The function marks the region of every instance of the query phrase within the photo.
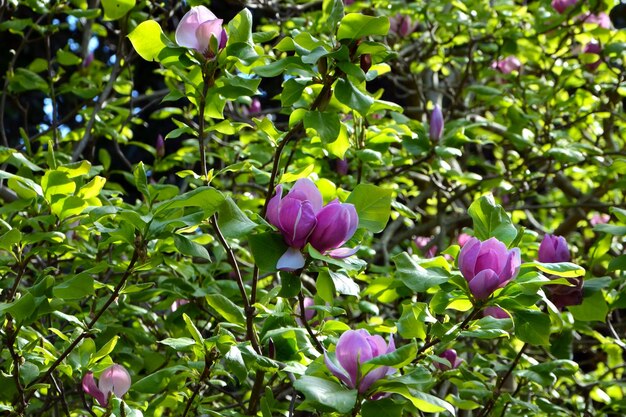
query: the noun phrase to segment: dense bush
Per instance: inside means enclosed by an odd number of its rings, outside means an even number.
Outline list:
[[[0,411],[11,416],[238,416],[242,415],[463,416],[622,416],[626,414],[624,288],[626,217],[625,190],[626,5],[612,0],[315,1],[273,0],[238,2],[104,0],[0,1],[3,89],[0,99],[0,336]]]

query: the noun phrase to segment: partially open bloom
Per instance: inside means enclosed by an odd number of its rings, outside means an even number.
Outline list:
[[[583,299],[582,287],[583,281],[581,277],[567,278],[571,285],[557,284],[545,285],[548,297],[557,308],[562,309],[567,306],[576,305],[581,304]],[[545,263],[566,262],[570,261],[571,257],[565,238],[561,236],[546,235],[540,245],[538,255],[538,260]]]
[[[165,142],[163,136],[160,134],[158,134],[155,143],[156,154],[158,158],[162,158],[165,154]]]
[[[228,36],[222,26],[223,20],[216,17],[210,10],[203,6],[194,6],[182,18],[175,32],[175,38],[178,45],[196,50],[204,55],[208,57],[214,56],[217,51],[211,49],[211,38],[215,38],[217,43],[217,50],[223,49],[226,45]]]
[[[304,257],[300,251],[308,242],[321,253],[338,258],[351,256],[357,249],[339,248],[352,237],[358,225],[358,216],[353,205],[335,200],[322,207],[323,202],[321,194],[313,182],[307,179],[299,179],[283,199],[282,194],[282,185],[277,186],[275,196],[270,200],[267,210],[267,218],[270,223],[278,228],[289,248],[278,261],[277,268],[283,270],[295,270],[303,267],[305,263]]]
[[[609,29],[611,26],[611,21],[609,16],[605,12],[601,12],[597,14],[593,14],[589,12],[586,13],[581,15],[580,14],[579,18],[582,22],[592,24],[596,24],[602,28]]]
[[[605,213],[598,213],[594,214],[589,222],[592,227],[597,225],[600,224],[605,224],[609,222],[610,220],[610,215],[609,215]]]
[[[444,121],[442,111],[439,105],[435,105],[431,114],[430,120],[429,133],[430,138],[433,142],[439,141],[442,135],[444,127]]]
[[[310,297],[304,297],[305,314],[305,318],[307,322],[311,321],[315,316],[317,312],[316,310],[310,307],[316,304],[315,303],[314,299]],[[296,322],[302,326],[303,324],[301,320],[301,313],[300,304],[298,303],[295,308],[294,312],[296,315]]]
[[[131,378],[126,369],[122,365],[114,364],[104,370],[100,376],[98,385],[97,386],[92,372],[87,372],[82,380],[82,387],[85,393],[95,398],[101,406],[106,407],[108,403],[108,398],[112,392],[118,398],[123,397],[130,388],[131,384]]]
[[[560,14],[564,13],[569,7],[574,6],[577,2],[579,0],[552,0],[551,4],[554,9]]]
[[[415,29],[416,24],[413,24],[411,19],[409,16],[398,13],[396,16],[389,18],[390,26],[389,33],[394,33],[398,38],[403,38],[411,34]]]
[[[414,239],[414,242],[417,248],[420,249],[426,258],[432,258],[436,255],[438,248],[435,244],[428,247],[431,242],[434,239],[432,238],[421,236],[419,236]]]
[[[538,258],[540,262],[546,263],[569,262],[570,260],[570,254],[565,237],[547,234],[544,237],[539,247]]]
[[[594,54],[600,55],[602,48],[599,42],[592,40],[583,47],[583,53]],[[601,59],[596,60],[596,61],[586,64],[587,68],[591,71],[596,70],[601,63]]]
[[[457,353],[454,349],[448,349],[440,354],[439,357],[448,361],[451,365],[445,365],[447,364],[437,362],[433,362],[434,366],[438,369],[444,371],[452,369],[456,369],[463,361],[462,359],[458,358]]]
[[[507,283],[517,276],[521,263],[520,248],[515,248],[509,251],[504,244],[495,238],[491,238],[483,242],[476,238],[471,238],[463,247],[459,253],[458,262],[459,267],[464,277],[469,283],[470,290],[475,298],[479,300],[483,300],[489,297],[496,289],[504,287]]]
[[[472,236],[466,233],[461,233],[457,238],[458,245],[462,248],[472,237]]]
[[[517,57],[512,55],[502,59],[496,61],[492,63],[491,67],[505,74],[509,74],[514,71],[519,71],[521,67],[521,63]]]
[[[511,317],[508,312],[507,312],[503,309],[501,307],[495,306],[488,306],[490,307],[486,307],[483,311],[483,315],[484,317],[489,316],[493,317],[497,319],[506,319],[511,318]]]
[[[384,354],[390,353],[395,351],[395,343],[391,336],[388,346],[380,335],[370,335],[367,330],[361,329],[359,330],[349,330],[343,333],[337,344],[334,356],[325,352],[325,362],[329,370],[339,379],[352,389],[357,389],[362,394],[366,392],[373,383],[382,378],[395,372],[395,369],[387,366],[380,366],[371,370],[363,375],[361,365],[371,359]]]

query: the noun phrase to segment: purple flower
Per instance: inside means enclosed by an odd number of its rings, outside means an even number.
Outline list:
[[[566,9],[576,4],[578,0],[552,0],[551,6],[560,14],[564,13]]]
[[[580,19],[583,23],[596,24],[602,28],[609,29],[611,26],[611,21],[609,16],[605,12],[601,12],[597,14],[592,14],[590,11],[579,16],[579,21]]]
[[[397,37],[402,38],[406,37],[412,33],[415,29],[416,25],[412,23],[412,21],[409,16],[398,13],[396,16],[389,18],[390,26],[389,32],[395,34]]]
[[[344,158],[345,159],[340,159],[336,160],[335,164],[335,168],[336,172],[340,175],[347,175],[349,167],[348,161]]]
[[[322,207],[323,202],[321,194],[313,182],[307,179],[299,179],[286,196],[282,199],[282,184],[276,188],[276,195],[270,200],[267,210],[267,220],[273,225],[278,228],[289,248],[278,261],[277,268],[281,270],[294,270],[302,268],[305,262],[304,258],[300,250],[308,243],[322,253],[339,258],[346,257],[355,253],[357,249],[339,248],[352,237],[358,225],[358,216],[353,204],[339,203],[337,199]]]
[[[419,236],[414,239],[414,242],[417,248],[420,249],[426,258],[433,258],[436,254],[438,249],[436,245],[432,245],[427,249],[428,246],[434,238]]]
[[[450,365],[438,362],[433,362],[434,366],[439,370],[444,371],[452,369],[456,369],[464,361],[457,357],[457,352],[453,349],[448,349],[440,354],[439,357],[448,361]]]
[[[359,330],[348,330],[342,334],[336,346],[334,357],[325,352],[325,362],[329,370],[339,379],[352,389],[358,389],[359,393],[364,394],[374,382],[382,378],[395,372],[395,369],[385,366],[381,366],[371,370],[365,375],[362,374],[361,365],[373,358],[396,351],[392,335],[390,339],[388,346],[380,335],[370,335],[367,330],[361,329]]]
[[[173,302],[170,308],[172,312],[178,311],[177,310],[181,307],[189,303],[189,300],[184,299],[180,299]]]
[[[315,303],[314,299],[310,297],[304,297],[305,314],[305,318],[307,322],[311,321],[318,312],[314,309],[310,307],[316,304]],[[296,321],[301,327],[303,324],[301,318],[301,313],[300,304],[298,303],[295,308]]]
[[[466,233],[461,233],[457,238],[458,245],[462,248],[462,247],[473,237]]]
[[[261,102],[260,102],[258,98],[253,98],[249,107],[249,113],[252,114],[257,114],[261,112],[262,110]]]
[[[82,380],[82,387],[85,393],[95,398],[101,406],[106,407],[108,403],[108,399],[111,393],[120,399],[130,389],[131,383],[131,378],[126,369],[122,365],[114,364],[104,370],[100,376],[98,385],[97,386],[92,372],[87,372]]]
[[[216,38],[218,45],[218,51],[224,48],[228,38],[226,33],[222,26],[223,20],[216,17],[210,10],[203,6],[194,6],[182,18],[175,32],[175,38],[178,45],[188,48],[194,49],[208,57],[213,57],[217,51],[211,49],[211,38]]]
[[[602,51],[602,48],[599,42],[593,40],[586,44],[583,49],[583,53],[594,54],[600,55]],[[596,61],[586,64],[587,68],[591,71],[595,71],[601,63],[601,59],[596,60]]]
[[[353,236],[357,228],[359,220],[354,205],[347,203],[340,203],[337,199],[330,202],[317,213],[317,223],[310,237],[309,241],[314,248],[322,253],[326,253],[334,257],[344,257],[349,256],[355,252],[341,247],[346,242]]]
[[[165,154],[165,142],[163,137],[160,133],[159,135],[158,133],[155,145],[156,150],[156,154],[158,158],[162,158]]]
[[[441,109],[438,105],[435,105],[431,114],[430,121],[429,133],[431,141],[439,141],[442,135],[444,127],[444,121]]]
[[[565,237],[547,234],[544,237],[539,247],[538,254],[538,261],[545,263],[570,262],[570,254]]]
[[[610,215],[609,215],[605,213],[598,213],[594,214],[589,222],[592,227],[593,227],[600,224],[605,224],[609,222],[610,220]]]
[[[491,307],[486,307],[483,311],[483,315],[484,317],[489,316],[493,317],[497,319],[507,319],[511,317],[508,312],[507,312],[503,309],[501,307],[495,306],[489,306]]]
[[[509,74],[514,71],[519,71],[521,67],[521,63],[517,57],[511,55],[503,59],[493,62],[491,66],[492,68],[496,69],[504,74]]]
[[[569,283],[573,285],[570,286],[561,284],[552,284],[544,286],[548,292],[548,297],[553,304],[560,310],[567,306],[580,305],[583,301],[583,279],[579,277],[575,278],[568,278]]]
[[[94,58],[94,53],[92,52],[85,57],[82,63],[83,68],[84,67],[87,67],[93,62]]]
[[[475,238],[471,238],[463,247],[459,253],[458,262],[459,268],[464,277],[469,283],[470,290],[475,298],[479,300],[483,300],[487,298],[497,289],[503,287],[518,274],[521,263],[521,258],[519,249],[515,248],[509,251],[503,243],[494,238],[491,238],[483,242]]]

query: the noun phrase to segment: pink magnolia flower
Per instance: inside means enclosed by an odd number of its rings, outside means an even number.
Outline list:
[[[182,18],[175,32],[175,38],[178,45],[196,50],[206,56],[209,57],[215,56],[216,50],[211,50],[211,38],[216,38],[219,50],[224,48],[228,38],[224,29],[222,28],[223,20],[216,17],[210,10],[203,6],[194,6]]]
[[[404,38],[411,34],[415,30],[416,26],[412,21],[409,16],[398,13],[396,16],[389,18],[390,26],[389,32],[394,34],[400,38]]]
[[[457,353],[454,349],[448,349],[440,354],[439,357],[448,361],[451,364],[449,365],[437,362],[433,362],[434,366],[439,370],[444,371],[452,369],[456,369],[463,361],[462,359],[458,358]]]
[[[484,317],[489,316],[493,317],[497,319],[506,319],[511,318],[511,317],[508,312],[507,312],[503,309],[501,307],[495,306],[488,306],[490,307],[486,307],[483,311],[483,315]]]
[[[503,59],[494,61],[491,66],[493,68],[505,74],[509,74],[514,71],[519,71],[521,67],[521,63],[516,56],[510,55]]]
[[[357,249],[341,248],[355,233],[359,219],[354,205],[335,200],[322,207],[323,202],[321,193],[311,180],[305,178],[297,181],[286,196],[282,198],[282,185],[276,186],[276,194],[269,202],[267,209],[267,218],[270,224],[278,228],[289,248],[281,257],[276,265],[279,270],[297,270],[304,266],[305,260],[300,250],[309,243],[320,252],[336,258],[342,258],[350,256],[355,253]]]
[[[98,385],[97,386],[92,372],[87,372],[83,378],[82,383],[82,387],[85,393],[95,398],[101,406],[106,407],[108,403],[109,394],[113,394],[120,399],[127,393],[131,385],[131,378],[127,370],[122,365],[114,364],[104,370],[100,376]]]
[[[600,224],[605,224],[609,222],[610,220],[610,215],[605,213],[597,213],[595,214],[594,214],[589,222],[592,227],[597,225]]]
[[[414,239],[414,242],[417,248],[420,249],[426,258],[432,258],[436,255],[438,248],[436,245],[432,245],[427,249],[428,245],[430,244],[433,239],[432,237],[419,236]]]
[[[551,4],[554,9],[560,14],[564,13],[568,8],[574,6],[577,2],[579,0],[552,0]]]
[[[597,14],[593,14],[590,12],[586,12],[577,18],[584,23],[595,24],[602,28],[610,29],[611,25],[611,21],[609,16],[605,12],[601,12]]]
[[[539,247],[538,254],[538,260],[543,263],[570,262],[570,253],[565,237],[547,234],[544,237]]]
[[[471,238],[463,247],[459,253],[458,262],[459,268],[465,279],[468,281],[470,290],[475,298],[479,300],[483,300],[489,297],[496,289],[504,287],[506,284],[517,276],[521,263],[520,248],[515,248],[509,251],[504,244],[495,238],[491,238],[483,242],[475,238]]]
[[[583,49],[583,53],[595,54],[600,55],[602,51],[602,48],[599,42],[593,40],[586,44]],[[586,64],[587,68],[591,71],[595,71],[601,63],[601,58],[591,63]]]
[[[435,106],[431,114],[430,120],[429,133],[430,138],[434,143],[440,140],[443,133],[444,127],[444,121],[442,111],[439,105],[435,105]]]
[[[461,233],[457,238],[458,245],[462,248],[472,237],[472,236],[466,233]]]
[[[329,370],[339,379],[352,389],[357,389],[362,394],[366,392],[373,383],[382,378],[395,372],[395,369],[387,366],[380,366],[364,374],[361,367],[362,364],[372,359],[381,355],[393,352],[396,350],[394,341],[391,335],[388,346],[380,335],[370,335],[367,330],[361,329],[359,330],[349,330],[343,333],[338,341],[334,355],[325,353],[325,363]]]

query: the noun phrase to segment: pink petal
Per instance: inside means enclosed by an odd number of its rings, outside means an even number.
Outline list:
[[[307,178],[303,178],[298,180],[288,194],[290,197],[304,201],[308,201],[310,202],[315,213],[321,210],[323,202],[322,196],[318,188],[312,181]]]
[[[299,249],[290,247],[279,259],[277,263],[277,269],[283,271],[294,271],[303,268],[305,264],[305,259]]]
[[[92,372],[87,372],[84,376],[82,380],[82,387],[85,393],[95,398],[101,406],[106,407],[107,405],[107,397],[97,386]]]

